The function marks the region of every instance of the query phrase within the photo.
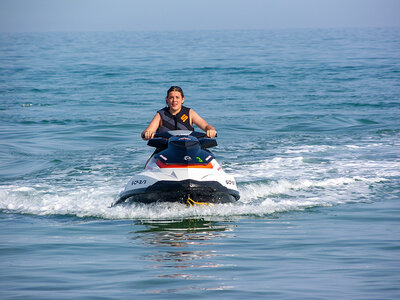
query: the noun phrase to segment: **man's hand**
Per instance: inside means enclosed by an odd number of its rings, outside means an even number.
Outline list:
[[[207,137],[212,138],[216,137],[217,132],[216,131],[215,129],[209,129],[206,131]]]
[[[147,140],[148,140],[154,137],[155,133],[155,132],[149,130],[145,130],[144,132],[143,130],[141,137],[142,135],[142,139]]]

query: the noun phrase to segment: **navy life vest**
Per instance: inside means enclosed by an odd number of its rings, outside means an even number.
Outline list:
[[[170,108],[166,107],[158,111],[161,117],[162,121],[162,126],[156,131],[159,132],[166,132],[172,130],[188,130],[193,131],[194,129],[192,125],[190,123],[190,118],[189,116],[190,108],[183,106],[182,107],[179,113],[175,115],[172,115],[169,111],[169,109]]]

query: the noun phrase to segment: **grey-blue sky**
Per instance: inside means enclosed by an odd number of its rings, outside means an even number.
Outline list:
[[[372,26],[400,26],[400,0],[205,0],[201,1],[189,0],[145,0],[141,1],[133,0],[0,0],[0,31],[5,32],[58,31],[71,31],[164,30],[238,29],[292,28],[361,27]]]

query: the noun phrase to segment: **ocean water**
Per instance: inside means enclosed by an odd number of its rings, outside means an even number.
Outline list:
[[[400,28],[368,28],[360,29],[152,32],[76,33],[27,33],[0,34],[0,298],[7,299],[189,299],[400,299]],[[190,207],[177,204],[138,205],[110,207],[132,174],[140,171],[152,151],[139,136],[156,111],[163,107],[166,90],[172,85],[180,85],[185,93],[186,103],[218,129],[218,147],[213,151],[226,172],[236,176],[241,198],[236,204]]]

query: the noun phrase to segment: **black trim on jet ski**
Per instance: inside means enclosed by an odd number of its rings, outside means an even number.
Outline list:
[[[217,182],[210,181],[208,182],[201,182],[193,180],[184,180],[179,182],[173,181],[160,181],[147,188],[139,189],[133,191],[121,192],[119,200],[114,204],[118,204],[124,202],[139,202],[143,203],[164,202],[174,202],[187,203],[188,197],[196,200],[196,202],[209,203],[229,203],[234,202],[240,198],[238,191],[228,189]]]

